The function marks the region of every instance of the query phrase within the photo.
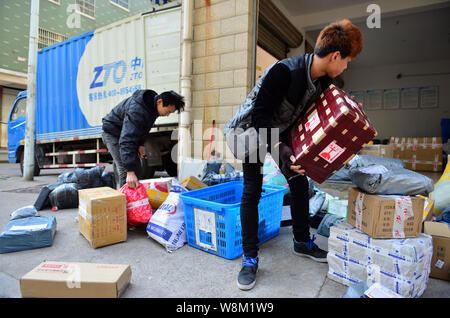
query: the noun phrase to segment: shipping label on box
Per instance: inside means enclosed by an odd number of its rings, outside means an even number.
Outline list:
[[[443,162],[443,152],[442,137],[425,137],[421,138],[403,137],[391,137],[390,143],[393,147],[394,154],[394,158],[400,159],[404,162],[407,169],[417,171],[441,171]]]
[[[401,196],[373,195],[365,193],[356,188],[350,188],[348,198],[348,222],[356,227],[360,230],[374,238],[396,238],[415,237],[420,235],[425,203],[425,199],[418,197]]]
[[[114,189],[107,187],[94,188],[79,190],[79,207],[78,220],[80,233],[89,241],[90,245],[94,248],[100,247],[120,242],[126,241],[127,237],[127,226],[126,199],[125,195]]]
[[[310,178],[319,183],[323,182],[339,170],[349,161],[353,158],[355,154],[377,134],[365,113],[346,93],[331,84],[311,106],[294,126],[290,132],[289,143],[294,153],[296,160],[295,164],[299,164],[306,169]]]
[[[131,278],[131,269],[129,265],[117,264],[102,264],[69,262],[45,261],[23,276],[20,280],[20,285],[22,297],[29,298],[118,298],[124,291],[130,282]]]
[[[426,221],[424,224],[424,232],[428,234],[432,235],[433,241],[433,255],[431,263],[431,271],[430,276],[432,277],[449,281],[450,279],[450,230],[449,225],[445,223],[437,222]]]

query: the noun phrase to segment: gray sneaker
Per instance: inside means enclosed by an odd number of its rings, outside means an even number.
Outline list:
[[[315,235],[313,235],[311,240],[307,242],[297,242],[294,238],[294,247],[293,251],[295,255],[308,257],[318,262],[321,262],[326,263],[327,261],[327,252],[319,248],[314,242],[315,238],[316,239]]]
[[[254,258],[243,256],[242,263],[242,267],[240,271],[238,276],[237,283],[238,287],[242,290],[249,290],[253,288],[256,282],[256,275],[258,268],[258,258]]]

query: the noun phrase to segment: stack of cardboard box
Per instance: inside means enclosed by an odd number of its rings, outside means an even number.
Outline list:
[[[442,137],[424,137],[420,138],[406,137],[391,137],[390,143],[393,147],[393,157],[400,159],[405,163],[407,169],[418,171],[427,171],[442,172],[443,162],[443,152]]]
[[[328,277],[334,280],[349,286],[362,281],[368,281],[377,282],[404,297],[418,297],[422,295],[426,288],[430,271],[430,265],[433,252],[431,235],[421,233],[424,211],[428,213],[432,206],[428,202],[426,198],[414,196],[387,196],[366,194],[357,188],[349,189],[347,221],[331,227],[327,257],[329,266]]]

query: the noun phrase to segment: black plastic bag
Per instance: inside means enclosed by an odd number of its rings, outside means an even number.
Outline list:
[[[104,171],[101,176],[102,184],[104,186],[116,189],[116,184],[114,174],[113,172]]]
[[[102,175],[103,171],[104,173],[105,167],[103,166],[99,166],[89,169],[85,169],[79,168],[75,169],[75,174],[77,179],[76,183],[83,189],[99,187],[103,186]]]
[[[75,170],[73,171],[67,172],[62,174],[58,176],[57,182],[62,183],[76,183],[77,179],[76,175],[75,174]]]
[[[217,160],[214,160],[208,161],[204,168],[203,173],[203,177],[201,181],[209,186],[214,184],[213,180],[213,176],[219,174],[222,163],[221,159]]]
[[[57,182],[45,186],[43,187],[42,188],[37,199],[34,204],[34,208],[35,207],[37,211],[39,211],[50,206],[49,194],[57,187],[62,184],[64,183],[60,182]]]
[[[58,178],[58,182],[65,183],[76,183],[83,189],[99,187],[102,187],[103,185],[102,175],[105,169],[103,165],[89,169],[77,168],[75,170],[62,174]]]
[[[49,196],[51,204],[53,208],[62,209],[73,208],[77,208],[79,203],[78,191],[81,187],[75,183],[65,183],[60,185],[51,192]]]

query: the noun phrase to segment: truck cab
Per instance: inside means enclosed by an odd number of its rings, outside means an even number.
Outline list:
[[[11,163],[20,163],[21,172],[23,173],[23,167],[24,145],[25,138],[26,116],[27,92],[26,90],[19,93],[15,101],[14,102],[8,118],[8,126],[7,130],[8,134],[8,161]],[[35,167],[34,174],[35,176],[39,175],[40,170],[39,166],[35,160]]]

